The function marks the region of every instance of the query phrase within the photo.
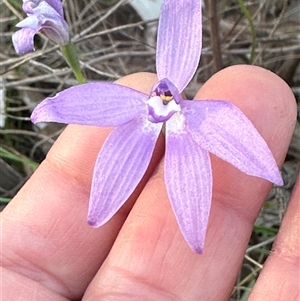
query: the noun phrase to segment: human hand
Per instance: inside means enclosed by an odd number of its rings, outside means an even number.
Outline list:
[[[95,161],[101,147],[110,130],[91,126],[69,125],[57,141],[40,167],[14,199],[1,214],[2,222],[2,300],[41,300],[45,301],[90,300],[133,300],[185,300],[189,301],[198,300],[212,301],[228,300],[240,268],[255,219],[271,186],[268,181],[246,175],[222,160],[212,155],[214,185],[212,206],[203,256],[193,253],[187,245],[178,227],[168,199],[163,178],[163,165],[160,161],[164,151],[163,139],[159,140],[147,173],[131,197],[113,218],[102,227],[95,229],[87,225],[86,218],[92,174]],[[245,66],[236,66],[221,71],[209,80],[196,95],[195,99],[219,99],[230,100],[240,108],[254,124],[269,146],[278,164],[283,162],[293,130],[296,111],[293,96],[287,85],[275,75],[261,68]],[[299,295],[298,279],[299,267],[299,207],[300,179],[291,200],[275,245],[249,300],[294,301]],[[156,76],[143,73],[125,77],[117,82],[146,93],[156,81]]]

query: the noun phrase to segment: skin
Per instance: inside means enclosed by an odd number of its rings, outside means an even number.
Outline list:
[[[271,186],[268,181],[244,174],[219,158],[212,156],[214,184],[212,206],[203,256],[196,254],[189,249],[178,228],[166,192],[163,173],[163,163],[164,141],[160,139],[147,173],[132,196],[112,219],[102,227],[95,229],[87,225],[86,218],[93,167],[100,148],[111,129],[106,129],[88,126],[69,125],[59,138],[39,168],[1,215],[2,231],[2,300],[33,300],[56,301],[79,300],[89,301],[96,300],[107,301],[194,300],[219,301],[228,299],[235,283],[255,219]],[[196,95],[194,99],[218,99],[229,100],[238,106],[254,124],[268,144],[279,166],[283,163],[294,127],[296,116],[295,100],[288,86],[274,74],[258,67],[236,66],[221,71],[212,77]],[[299,297],[299,221],[300,179],[297,184],[272,251],[253,290],[249,300],[296,301]],[[156,80],[155,74],[140,73],[121,78],[119,83],[147,93]]]

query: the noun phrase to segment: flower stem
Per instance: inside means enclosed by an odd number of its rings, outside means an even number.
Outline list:
[[[66,61],[72,70],[77,80],[80,84],[85,83],[86,80],[85,79],[82,73],[76,50],[73,44],[71,43],[66,44],[68,45],[62,46],[61,45],[61,50]]]

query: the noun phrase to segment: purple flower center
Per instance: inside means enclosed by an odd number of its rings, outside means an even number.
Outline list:
[[[168,104],[168,102],[173,100],[173,96],[169,88],[165,82],[159,82],[159,83],[156,88],[152,91],[152,97],[159,96],[162,100],[163,104],[166,105]]]
[[[176,87],[167,79],[162,79],[154,86],[150,94],[149,98],[147,102],[148,106],[148,118],[150,122],[156,123],[165,122],[171,118],[176,112],[180,111],[180,107],[179,103],[181,102],[181,98],[179,93]]]

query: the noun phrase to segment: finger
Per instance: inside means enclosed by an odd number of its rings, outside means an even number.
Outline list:
[[[107,259],[87,291],[84,300],[190,300],[227,300],[235,282],[253,226],[254,221],[271,185],[266,180],[246,175],[220,159],[211,155],[214,181],[213,198],[204,255],[197,255],[190,250],[180,232],[169,202],[164,183],[163,163],[158,169],[156,174],[150,179],[129,215]],[[243,66],[237,66],[221,71],[209,80],[195,97],[197,99],[220,99],[232,101],[249,117],[268,144],[279,165],[283,162],[291,136],[295,120],[295,107],[293,95],[287,85],[272,73],[257,67]]]
[[[87,285],[98,269],[109,251],[113,242],[131,207],[162,155],[163,142],[159,141],[148,170],[139,186],[128,201],[109,223],[98,229],[88,226],[86,220],[91,182],[94,164],[99,151],[110,130],[96,127],[69,125],[59,138],[40,167],[14,199],[6,208],[2,214],[2,264],[10,273],[15,275],[15,280],[20,278],[16,273],[34,280],[57,293],[73,300],[81,296]],[[152,74],[140,73],[120,79],[119,83],[138,89],[144,92],[148,92],[156,80],[156,76]],[[5,278],[14,288],[13,292],[18,295],[21,289],[26,289],[30,295],[37,285],[32,281],[31,285],[22,286],[20,281],[13,281],[13,277]],[[46,300],[45,295],[39,300]]]
[[[299,259],[299,251],[300,243],[299,239],[300,201],[300,177],[299,177],[295,187],[282,224],[270,255],[267,260],[249,299],[249,301],[255,300],[274,301],[298,301],[300,296],[299,283],[299,268],[300,264]]]

